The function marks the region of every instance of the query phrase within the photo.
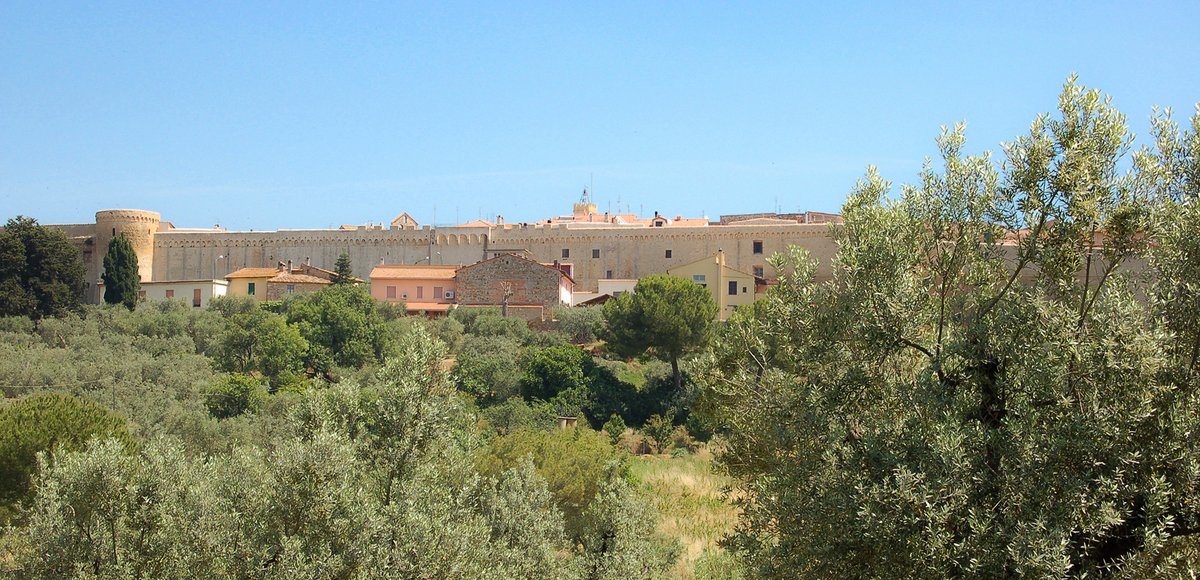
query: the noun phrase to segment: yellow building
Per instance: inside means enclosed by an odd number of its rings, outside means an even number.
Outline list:
[[[719,307],[718,312],[718,320],[727,320],[739,306],[750,304],[756,299],[756,279],[754,275],[727,266],[724,252],[719,250],[715,255],[676,267],[668,269],[668,274],[690,279],[708,289]]]
[[[284,272],[281,268],[242,268],[224,276],[229,283],[228,290],[228,296],[249,296],[260,302],[265,302],[268,298],[268,281]]]

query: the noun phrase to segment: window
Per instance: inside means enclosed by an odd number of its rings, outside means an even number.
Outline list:
[[[596,259],[600,258],[600,249],[593,249],[592,252],[592,259]]]
[[[753,254],[763,254],[763,241],[759,240],[755,240],[753,243]]]
[[[174,297],[174,290],[172,289],[167,289],[165,292],[165,297],[169,299]]]
[[[295,292],[295,285],[293,284],[288,284],[286,288],[286,293],[291,294]]]
[[[416,298],[420,299],[423,298],[423,286],[418,286],[416,290]]]
[[[444,298],[443,289],[442,287],[438,287],[434,286],[433,289],[433,294],[432,298],[435,300],[440,300]]]
[[[738,295],[738,285],[737,281],[728,281],[728,295]]]
[[[386,299],[396,299],[396,290],[397,290],[395,286],[386,286]]]
[[[665,258],[669,259],[672,258],[672,251],[671,249],[667,249],[666,251],[665,249]]]
[[[607,270],[606,273],[606,279],[612,279],[613,277],[613,271],[611,270]]]
[[[744,286],[742,288],[742,294],[747,293],[747,288],[748,287]]]
[[[654,227],[663,227],[663,226],[665,222],[660,220],[656,220],[654,223]]]
[[[764,267],[760,265],[754,265],[753,268],[753,275],[758,278],[764,278]]]
[[[561,252],[561,257],[565,259],[570,257],[570,252],[568,248],[563,248]]]
[[[254,282],[250,282],[247,286],[247,293],[250,297],[255,295],[255,284]]]
[[[701,283],[705,283],[706,279],[705,275],[701,274],[695,274],[697,275],[693,275],[693,281]]]
[[[201,306],[202,296],[202,290],[198,288],[193,290],[193,307],[197,308]]]

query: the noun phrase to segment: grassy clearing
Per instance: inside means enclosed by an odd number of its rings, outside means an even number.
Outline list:
[[[713,471],[711,453],[703,448],[695,454],[677,458],[649,455],[637,456],[632,465],[633,472],[642,482],[659,514],[658,531],[668,536],[679,539],[683,547],[683,553],[675,571],[677,578],[695,578],[695,564],[705,553],[716,554],[722,551],[716,543],[734,528],[738,514],[736,509],[723,499],[723,493],[733,480]]]

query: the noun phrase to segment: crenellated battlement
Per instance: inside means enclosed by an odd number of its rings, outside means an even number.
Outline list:
[[[808,249],[821,264],[818,277],[825,273],[833,250],[828,223],[803,223],[799,220],[738,220],[723,224],[680,222],[662,228],[644,224],[591,222],[544,222],[512,224],[477,222],[460,226],[391,228],[351,228],[322,230],[231,231],[220,229],[177,229],[162,221],[160,213],[132,208],[97,211],[89,278],[99,277],[105,248],[112,237],[123,232],[134,245],[144,281],[221,278],[230,271],[245,267],[272,267],[281,262],[308,263],[330,269],[343,251],[350,256],[356,275],[365,278],[377,264],[472,264],[502,252],[517,252],[543,264],[557,261],[573,263],[576,286],[578,290],[595,290],[602,278],[636,278],[656,273],[723,251],[733,268],[775,276],[765,258],[794,244]]]

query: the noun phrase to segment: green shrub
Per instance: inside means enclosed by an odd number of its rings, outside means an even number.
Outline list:
[[[531,405],[519,397],[513,397],[501,403],[485,408],[482,413],[489,426],[500,435],[506,435],[522,429],[548,431],[556,427],[556,415],[553,408],[546,403]]]
[[[671,440],[671,435],[674,431],[673,418],[673,412],[668,412],[665,416],[656,414],[650,417],[646,422],[642,430],[653,442],[654,447],[657,453],[662,453],[670,446]]]
[[[616,445],[627,428],[627,426],[623,419],[618,414],[612,414],[609,419],[609,420],[604,423],[603,430],[609,435],[611,442]]]
[[[245,374],[237,373],[232,373],[217,380],[208,390],[205,394],[205,403],[211,415],[219,419],[224,419],[258,411],[264,403],[267,397],[266,390],[261,381]]]
[[[597,336],[604,324],[603,309],[597,305],[588,307],[562,308],[556,309],[555,316],[559,324],[559,330],[571,341],[577,344],[584,344],[593,342],[597,340]]]
[[[581,515],[593,498],[610,471],[623,478],[629,475],[628,456],[610,445],[607,435],[584,427],[573,429],[549,431],[520,430],[495,438],[478,458],[477,465],[481,473],[494,476],[514,467],[526,456],[532,457],[537,472],[545,479],[568,523],[568,530],[577,528]]]

